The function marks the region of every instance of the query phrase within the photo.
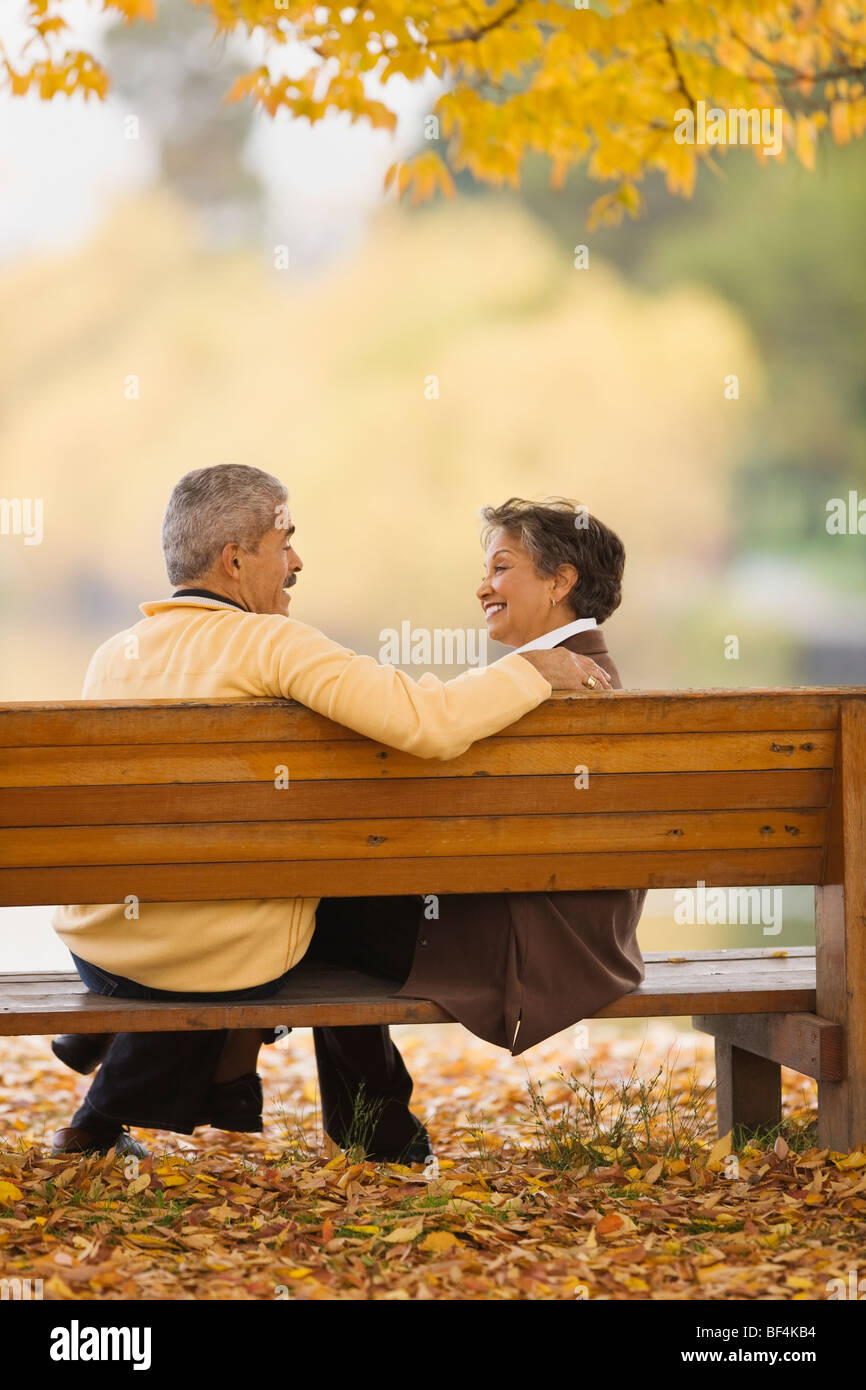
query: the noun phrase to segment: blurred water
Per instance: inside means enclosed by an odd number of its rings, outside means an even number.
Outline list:
[[[69,971],[74,969],[69,952],[54,932],[50,924],[54,908],[50,906],[0,908],[0,973],[11,973],[33,970],[56,971]]]
[[[639,931],[639,942],[643,951],[682,951],[747,946],[779,949],[812,943],[814,939],[813,892],[810,887],[788,887],[783,889],[784,909],[781,932],[767,936],[759,924],[746,926],[680,925],[674,920],[674,890],[653,890],[648,895]],[[61,971],[73,969],[69,952],[56,935],[50,924],[54,908],[50,906],[0,908],[0,974],[32,970]]]

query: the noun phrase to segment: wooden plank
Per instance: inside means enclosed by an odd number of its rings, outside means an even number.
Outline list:
[[[767,768],[832,768],[835,737],[831,731],[802,730],[794,733],[778,730],[759,733],[668,734],[523,738],[497,736],[477,742],[461,756],[443,761],[406,754],[368,740],[309,743],[149,745],[81,747],[6,748],[0,755],[0,783],[5,787],[231,781],[272,781],[287,767],[290,781],[338,778],[386,778],[574,774],[577,767],[588,767],[589,773],[731,771]]]
[[[489,813],[494,796],[497,814],[603,813],[626,810],[643,811],[735,809],[740,808],[791,810],[828,806],[832,776],[830,769],[782,769],[741,772],[694,773],[596,774],[577,795],[573,775],[515,776],[498,779],[494,791],[486,778],[404,778],[393,781],[350,780],[291,782],[291,814],[297,819],[397,816],[483,815]],[[17,788],[6,790],[0,802],[0,824],[6,827],[260,821],[285,819],[286,803],[270,781],[259,783],[146,784],[123,786]]]
[[[42,1034],[58,1032],[153,1031],[231,1027],[330,1026],[364,1023],[418,1023],[450,1021],[450,1016],[433,1002],[394,997],[391,983],[338,968],[300,963],[289,982],[273,999],[230,1003],[198,1001],[135,1001],[89,994],[76,976],[3,976],[0,980],[0,1034]],[[598,1017],[685,1016],[701,1007],[715,1013],[810,1011],[814,1005],[814,959],[808,950],[784,957],[769,952],[753,951],[744,959],[736,952],[695,953],[692,962],[671,961],[655,956],[647,959],[646,979],[640,987],[602,1010]]]
[[[834,803],[831,820],[835,828],[825,866],[825,884],[816,888],[817,1012],[843,1026],[846,1048],[846,1073],[843,1080],[819,1082],[819,1144],[844,1151],[866,1144],[866,801],[866,706],[848,701],[842,703],[839,749],[834,775]]]
[[[255,699],[73,701],[0,703],[0,746],[161,743],[213,743],[249,741],[358,739],[359,735],[289,700]],[[509,727],[511,736],[563,735],[579,729],[584,734],[788,729],[836,729],[840,699],[866,699],[866,687],[801,687],[786,689],[723,689],[659,691],[619,691],[596,695],[559,692]]]
[[[748,947],[738,946],[730,948],[719,948],[681,952],[651,952],[643,953],[644,962],[674,964],[689,964],[693,962],[711,962],[725,967],[733,961],[770,962],[782,959],[791,959],[815,963],[816,951],[814,946],[789,947],[785,948],[773,947]]]
[[[775,848],[781,845],[824,849],[827,811],[815,810],[775,812],[763,810],[672,813],[637,812],[633,814],[446,817],[313,821],[291,820],[184,826],[182,835],[174,825],[0,830],[0,861],[10,867],[37,867],[63,865],[170,864],[268,861],[275,859],[401,859],[424,856],[433,859],[464,854],[475,856],[520,856],[550,853],[588,854],[598,852],[683,851]],[[289,795],[283,796],[287,813],[292,805]]]
[[[805,1075],[824,1080],[840,1080],[843,1075],[843,1031],[840,1025],[814,1014],[804,1013],[729,1015],[721,1017],[698,1015],[692,1019],[693,1027],[742,1050],[788,1067]]]
[[[102,903],[121,902],[132,893],[142,901],[192,901],[308,897],[418,893],[549,892],[629,887],[646,888],[694,887],[700,880],[715,886],[814,884],[822,869],[821,849],[768,849],[589,854],[422,858],[389,860],[322,860],[173,865],[132,865],[0,870],[0,906],[87,902]]]

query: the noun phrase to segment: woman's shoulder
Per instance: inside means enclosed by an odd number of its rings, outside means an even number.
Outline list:
[[[621,688],[621,680],[615,663],[607,645],[606,637],[602,628],[596,627],[571,635],[555,645],[564,647],[576,654],[590,656],[603,668],[611,679],[613,688]]]

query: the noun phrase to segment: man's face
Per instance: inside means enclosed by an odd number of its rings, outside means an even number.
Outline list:
[[[295,584],[297,574],[302,568],[302,562],[294,548],[292,540],[295,528],[287,516],[285,525],[277,525],[262,536],[256,553],[239,550],[233,576],[237,582],[237,597],[252,612],[288,615],[290,600],[288,589]]]

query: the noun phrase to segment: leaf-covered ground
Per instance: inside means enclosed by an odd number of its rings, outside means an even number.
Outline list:
[[[575,1053],[575,1034],[563,1034],[517,1060],[454,1027],[394,1031],[417,1084],[412,1109],[427,1122],[436,1146],[439,1174],[328,1155],[319,1132],[311,1035],[298,1032],[261,1053],[268,1126],[261,1137],[200,1130],[191,1138],[140,1131],[154,1154],[142,1163],[48,1157],[52,1131],[67,1120],[87,1085],[53,1058],[46,1039],[0,1039],[0,1275],[41,1280],[44,1299],[100,1299],[824,1299],[864,1261],[866,1152],[844,1155],[817,1149],[809,1117],[817,1101],[813,1082],[785,1071],[783,1132],[735,1152],[714,1137],[712,1041],[659,1022],[635,1026],[594,1022],[590,1052]]]

